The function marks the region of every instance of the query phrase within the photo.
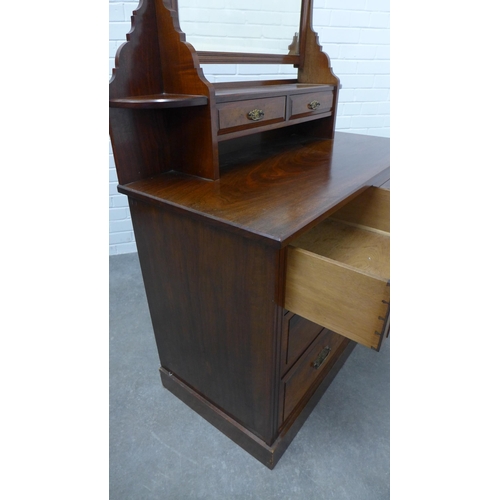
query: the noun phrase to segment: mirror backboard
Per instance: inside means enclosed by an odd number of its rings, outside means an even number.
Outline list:
[[[178,10],[181,30],[186,34],[186,41],[192,44],[197,51],[218,52],[230,52],[264,54],[298,54],[298,41],[293,37],[299,33],[301,9],[301,0],[178,0]]]

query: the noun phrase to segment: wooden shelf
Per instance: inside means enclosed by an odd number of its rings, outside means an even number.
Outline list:
[[[334,91],[335,85],[331,84],[315,84],[287,83],[271,85],[256,85],[251,82],[244,82],[244,84],[214,84],[216,102],[218,103],[252,99],[253,98],[261,98],[279,96],[288,96],[294,94],[298,94],[323,91]]]
[[[199,60],[201,64],[274,64],[292,64],[297,65],[300,63],[300,59],[299,55],[281,54],[248,53],[234,52],[224,52],[202,51],[198,51]]]
[[[202,106],[207,104],[208,100],[207,96],[195,95],[173,94],[168,94],[158,94],[139,96],[133,96],[124,98],[110,99],[109,103],[110,107],[123,108],[146,109],[177,108],[182,107]]]

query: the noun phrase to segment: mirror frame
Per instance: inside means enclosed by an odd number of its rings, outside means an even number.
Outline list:
[[[312,28],[312,6],[313,0],[302,0],[301,4],[300,23],[298,31],[299,37],[298,50],[298,54],[292,54],[251,53],[233,52],[196,51],[200,64],[292,64],[296,67],[302,67],[304,58],[306,39],[306,33],[308,26]],[[170,0],[171,8],[179,13],[178,0]],[[180,26],[181,31],[183,26]]]

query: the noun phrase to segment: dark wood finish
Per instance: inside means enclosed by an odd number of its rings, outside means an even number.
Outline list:
[[[110,99],[109,104],[110,107],[141,109],[150,109],[186,107],[206,105],[209,99],[205,96],[197,96],[168,94],[155,94],[157,95],[140,96],[117,99]]]
[[[185,39],[178,20],[177,0],[142,0],[132,19],[132,29],[116,56],[116,65],[110,85],[110,133],[119,181],[118,191],[128,196],[141,267],[160,360],[160,374],[163,385],[269,468],[273,468],[355,346],[353,342],[284,310],[288,245],[372,185],[381,185],[389,180],[389,140],[342,133],[333,136],[339,84],[312,28],[312,0],[303,0],[298,54],[285,56],[225,53],[197,53]],[[204,76],[200,62],[274,62],[297,65],[297,79],[211,84]],[[310,368],[326,340],[333,348],[318,370]],[[266,117],[260,122],[247,123],[246,113],[262,105]],[[304,109],[313,99],[321,101],[320,109]]]
[[[300,63],[300,59],[298,55],[286,55],[274,54],[252,53],[221,52],[199,51],[198,56],[201,64],[291,64],[295,65]]]
[[[281,364],[282,366],[281,371],[284,375],[288,370],[306,350],[320,333],[323,331],[323,327],[304,318],[298,315],[288,311],[284,316],[283,327],[282,346]]]
[[[163,386],[171,392],[224,434],[269,468],[273,469],[277,461],[275,455],[278,447],[276,441],[270,446],[253,433],[248,430],[237,421],[209,401],[203,396],[179,379],[172,373],[160,366],[160,375]]]
[[[215,183],[172,172],[118,187],[119,191],[137,199],[173,206],[182,211],[201,216],[206,222],[224,226],[226,230],[242,233],[249,238],[257,238],[268,244],[284,248],[292,239],[327,217],[366,186],[383,184],[389,177],[389,139],[337,132],[335,141],[294,138],[291,142],[260,146],[253,144],[248,149],[242,146],[238,154],[233,151],[221,159],[222,177]]]
[[[258,82],[239,82],[239,85],[231,84],[231,86],[220,84],[215,85],[215,98],[217,103],[238,101],[248,99],[248,95],[252,95],[255,98],[260,98],[280,96],[294,96],[298,94],[309,93],[312,91],[319,92],[324,92],[333,91],[335,87],[333,85],[313,84],[305,84],[294,82],[285,82],[283,83],[279,81],[271,85],[264,82],[259,82],[259,86],[254,84]]]
[[[284,132],[284,134],[276,137],[288,137],[294,132],[287,128],[298,123],[303,124],[307,122],[314,122],[312,128],[317,128],[317,122],[320,121],[318,116],[306,116],[299,119],[293,119],[294,123],[288,120],[275,122],[268,125],[263,123],[261,126],[250,129],[246,127],[240,127],[229,133],[219,135],[219,145],[221,142],[239,138],[261,132],[275,131]],[[326,113],[321,115],[321,118],[331,116],[331,113]]]
[[[287,244],[281,241],[284,220],[274,223],[274,207],[293,211],[293,221],[286,225],[292,240],[308,226],[311,218],[315,217],[314,224],[330,211],[335,210],[362,190],[362,185],[377,177],[384,183],[388,175],[388,140],[339,133],[335,147],[341,161],[328,160],[329,172],[323,179],[330,177],[340,182],[330,185],[334,192],[341,187],[341,201],[331,208],[330,193],[314,174],[323,164],[294,161],[282,176],[275,176],[275,169],[267,170],[269,177],[259,175],[260,168],[270,167],[268,153],[252,156],[253,168],[240,164],[241,158],[232,158],[239,165],[223,170],[220,181],[211,182],[180,174],[168,174],[119,188],[130,195],[130,205],[141,263],[162,369],[163,384],[268,467],[273,467],[291,440],[303,421],[303,413],[315,399],[320,386],[337,364],[350,343],[346,338],[329,356],[320,372],[304,377],[304,365],[313,357],[304,337],[301,341],[305,351],[290,370],[282,370],[283,295],[285,284],[285,259]],[[297,183],[314,199],[322,199],[321,205],[297,209],[298,190],[286,194]],[[255,233],[256,229],[238,224],[242,217],[254,222],[263,210],[270,230],[265,236]],[[182,204],[176,195],[190,193],[189,204]],[[378,167],[370,167],[377,157],[377,146],[382,153]],[[317,150],[313,148],[302,157],[317,156]],[[274,206],[269,202],[276,197],[282,201]],[[296,183],[284,182],[291,176],[295,176]],[[300,351],[303,347],[291,345],[294,352]],[[268,194],[270,186],[279,189]],[[226,185],[224,180],[238,177]],[[212,188],[207,191],[200,190],[203,186]],[[154,185],[161,191],[151,190]]]
[[[286,115],[286,98],[283,96],[278,97],[264,98],[224,103],[218,106],[219,116],[219,134],[225,133],[230,130],[239,127],[246,129],[253,127],[257,127],[274,122],[285,121]],[[253,121],[248,114],[254,110],[259,110],[262,114],[262,118]]]
[[[310,135],[322,137],[329,137],[334,138],[338,96],[338,92],[340,87],[340,80],[332,71],[329,58],[327,54],[323,52],[317,34],[313,29],[313,1],[303,3],[302,17],[301,24],[300,53],[301,62],[298,68],[298,81],[301,83],[317,83],[330,84],[334,85],[333,111],[330,119],[312,122],[310,127],[307,130]]]
[[[357,344],[349,339],[344,338],[341,343],[331,354],[326,362],[327,365],[322,372],[314,381],[302,398],[279,429],[279,436],[286,436],[289,444],[297,432],[306,420],[313,408],[319,401],[326,390]],[[282,391],[280,394],[280,401],[283,402],[284,383],[282,383]],[[282,413],[280,413],[280,419],[282,420]]]
[[[224,434],[271,470],[274,468],[333,380],[351,353],[356,344],[348,339],[344,339],[342,344],[336,351],[330,362],[330,366],[318,378],[282,426],[276,439],[270,446],[242,426],[191,388],[176,378],[174,374],[160,367],[160,374],[163,385],[181,400]]]
[[[315,93],[300,94],[292,95],[290,100],[291,107],[290,118],[295,119],[300,117],[323,113],[332,111],[334,96],[332,92],[313,92]],[[318,103],[316,108],[312,107],[313,103]]]
[[[132,29],[127,35],[127,42],[117,51],[116,64],[110,84],[110,99],[114,104],[118,100],[140,99],[144,96],[167,94],[205,96],[208,103],[203,106],[189,107],[170,115],[163,113],[159,117],[134,113],[135,109],[122,109],[110,108],[110,133],[120,182],[138,176],[142,177],[142,172],[160,171],[175,170],[211,179],[218,178],[218,157],[215,122],[212,118],[215,114],[214,89],[204,76],[193,48],[184,41],[185,37],[179,26],[177,12],[167,7],[162,0],[143,0],[132,16]],[[177,147],[181,143],[190,145],[182,149]]]
[[[324,330],[307,350],[293,369],[289,371],[283,380],[283,421],[287,419],[290,414],[307,392],[316,379],[322,375],[325,370],[331,365],[330,361],[335,359],[337,349],[342,347],[345,338],[328,330]],[[314,368],[314,363],[324,348],[331,349],[318,368]]]
[[[271,425],[276,411],[274,394],[278,389],[273,367],[278,347],[274,329],[280,319],[277,304],[275,276],[280,272],[278,252],[268,247],[175,213],[132,200],[130,205],[139,254],[161,365],[189,385],[265,441],[271,444],[276,429]]]
[[[215,97],[219,114],[219,141],[232,139],[255,133],[257,131],[269,131],[325,117],[331,117],[333,112],[333,100],[335,87],[331,85],[303,84],[292,82],[282,83],[278,82],[272,85],[249,86],[248,82],[244,85],[220,86],[215,87]],[[265,112],[265,118],[257,122],[249,122],[244,111],[241,106],[252,108],[257,107]],[[323,103],[321,109],[313,110],[307,108],[308,104],[319,97]],[[274,104],[275,108],[267,111],[262,107],[265,103]],[[230,110],[233,115],[221,116],[220,110]],[[231,116],[238,119],[233,123],[224,119]],[[283,102],[285,106],[284,113],[280,113]],[[247,100],[249,95],[255,97],[251,101]],[[294,133],[294,129],[289,129],[288,134]],[[318,130],[317,124],[310,129]],[[273,100],[263,100],[273,98],[277,98]],[[324,136],[320,132],[318,136]],[[293,119],[293,123],[288,121]],[[251,103],[255,102],[255,106]]]
[[[245,127],[241,126],[228,133],[219,133],[219,118],[215,103],[232,100],[227,84],[216,99],[216,86],[207,81],[200,66],[202,62],[232,62],[241,55],[224,53],[197,53],[186,40],[179,24],[177,2],[170,0],[143,0],[132,16],[132,30],[127,35],[127,41],[118,51],[110,87],[110,131],[120,183],[126,183],[169,170],[173,170],[216,181],[219,177],[218,136],[224,141],[254,132],[259,126]],[[309,40],[305,46],[307,57],[302,65],[302,56],[272,56],[257,54],[244,54],[243,62],[276,62],[278,57],[282,63],[303,66],[304,70],[298,79],[299,84],[330,84],[336,101],[339,82],[329,67],[329,60],[321,51],[314,33],[309,26],[300,36]],[[233,97],[237,100],[269,97],[283,91],[276,86],[267,85],[263,95],[262,84],[248,85],[244,91],[235,83]],[[308,127],[309,133],[321,137],[332,137],[336,106],[333,106],[329,119],[319,120]],[[271,130],[290,125],[280,119],[262,123],[263,130]],[[172,111],[159,115],[140,115],[132,111],[152,108]],[[306,25],[310,26],[310,11],[303,7],[303,15],[309,16]],[[314,72],[310,70],[309,58],[313,59]],[[288,90],[281,94],[289,101]],[[310,121],[312,116],[307,116],[302,121]],[[178,147],[182,143],[188,147]]]
[[[300,39],[300,53],[301,63],[298,68],[298,81],[301,83],[317,83],[332,84],[337,87],[340,83],[339,79],[332,71],[328,55],[322,51],[322,47],[319,43],[319,39],[317,34],[313,29],[313,2],[305,1],[303,5],[302,25]]]

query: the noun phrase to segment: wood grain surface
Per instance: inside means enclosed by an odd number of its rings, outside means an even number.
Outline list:
[[[284,247],[294,238],[322,219],[330,215],[343,202],[372,184],[378,185],[389,180],[389,139],[337,132],[335,141],[294,138],[295,144],[274,144],[270,146],[241,148],[221,157],[221,178],[216,181],[210,181],[174,172],[167,173],[117,187],[119,191],[134,198],[145,200],[197,215],[210,222],[224,225],[227,229],[242,233],[247,237],[261,239],[274,246]]]

